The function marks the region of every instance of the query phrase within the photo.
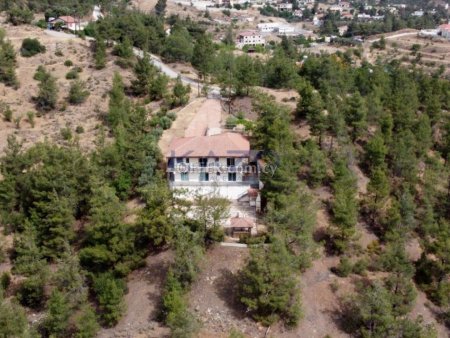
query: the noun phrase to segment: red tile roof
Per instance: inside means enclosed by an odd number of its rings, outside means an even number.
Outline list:
[[[209,136],[199,136],[179,138],[175,138],[170,145],[166,157],[248,157],[250,152],[250,145],[248,140],[240,134],[227,132],[222,134]]]
[[[254,221],[253,223],[252,219],[244,217],[233,217],[230,222],[230,226],[234,228],[242,228],[253,227],[254,225]]]
[[[64,21],[64,22],[69,24],[71,23],[75,23],[75,19],[73,17],[69,16],[61,16],[56,19],[56,20],[60,19],[60,20]]]

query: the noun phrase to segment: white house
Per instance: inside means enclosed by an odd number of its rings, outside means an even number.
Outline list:
[[[79,20],[77,20],[71,16],[62,16],[55,19],[56,18],[50,18],[49,23],[49,25],[53,28],[60,26],[59,27],[73,31],[78,31],[83,29],[86,25],[86,23],[82,22]]]
[[[259,188],[258,169],[256,159],[252,158],[249,141],[242,134],[231,132],[226,132],[221,134],[176,138],[172,141],[166,155],[169,184],[172,189],[183,189],[189,195],[198,193],[206,195],[212,194],[233,200],[238,200],[249,194],[250,188]]]
[[[291,3],[281,3],[277,5],[277,10],[280,12],[292,12],[293,8],[293,4]]]
[[[262,33],[268,33],[276,31],[280,25],[280,23],[275,23],[261,23],[257,25],[258,30]]]
[[[259,33],[254,31],[246,31],[238,34],[236,44],[238,48],[242,48],[247,45],[248,46],[255,46],[259,45],[264,46],[265,44],[265,40],[263,36]]]
[[[278,34],[283,35],[290,35],[295,33],[295,27],[288,25],[283,25],[278,27]]]

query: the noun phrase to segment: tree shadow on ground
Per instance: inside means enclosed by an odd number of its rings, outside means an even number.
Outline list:
[[[219,277],[215,280],[214,285],[216,293],[220,299],[224,301],[234,317],[238,319],[242,319],[246,317],[246,307],[239,301],[238,294],[238,284],[239,278],[238,274],[233,274],[230,270],[226,269],[221,269]]]

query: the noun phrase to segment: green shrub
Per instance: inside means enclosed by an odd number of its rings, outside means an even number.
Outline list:
[[[73,66],[73,62],[71,60],[67,60],[64,62],[64,66],[69,67]]]
[[[40,53],[45,53],[46,49],[37,39],[36,39],[27,38],[23,40],[22,45],[20,51],[22,56],[25,57],[31,57]]]
[[[133,62],[132,60],[124,59],[120,58],[122,59],[117,59],[115,62],[115,64],[123,69],[128,69],[133,67]]]
[[[45,67],[41,65],[39,65],[33,77],[33,79],[39,81],[43,81],[44,79],[49,73],[47,73]]]
[[[166,116],[164,116],[159,119],[159,125],[164,129],[162,130],[166,130],[170,128],[172,123],[172,120]]]
[[[123,300],[124,292],[124,282],[113,277],[110,274],[104,273],[94,279],[93,287],[98,303],[101,313],[101,318],[106,326],[113,326],[118,322],[124,311],[124,304]]]
[[[11,282],[11,277],[10,273],[5,271],[6,272],[3,272],[0,278],[0,285],[3,290],[7,290]]]
[[[86,101],[86,100],[89,95],[90,94],[88,90],[86,90],[86,86],[84,82],[80,81],[76,81],[72,83],[70,87],[68,101],[72,104],[80,104]]]
[[[36,24],[36,26],[42,29],[46,29],[47,27],[47,23],[44,19],[40,19]]]
[[[341,257],[339,265],[335,268],[333,270],[334,273],[341,277],[345,277],[349,276],[352,271],[353,267],[348,257],[344,256],[345,257]]]
[[[353,272],[354,273],[360,275],[365,275],[367,270],[368,264],[367,260],[363,258],[363,259],[358,260],[354,265],[352,270]]]
[[[81,126],[77,126],[75,130],[75,131],[77,134],[81,134],[84,133],[84,128]]]
[[[14,7],[7,12],[8,17],[7,21],[16,26],[18,25],[25,24],[30,24],[34,18],[33,12],[27,8],[24,8]]]
[[[166,115],[167,117],[173,121],[176,120],[177,116],[178,115],[174,112],[168,112]]]
[[[17,298],[22,305],[35,309],[41,308],[45,302],[44,284],[44,280],[38,276],[36,277],[31,277],[25,280],[20,287],[17,294]]]
[[[67,81],[68,80],[78,79],[79,77],[78,72],[76,72],[76,71],[72,69],[72,70],[67,73],[65,77],[66,77]]]
[[[2,111],[4,118],[4,120],[8,122],[12,122],[13,112],[9,106],[8,106]]]
[[[28,111],[27,114],[27,119],[30,124],[33,129],[35,125],[35,113],[32,111]]]
[[[62,128],[60,132],[63,139],[67,141],[71,140],[72,138],[72,132],[69,126],[64,127],[66,128]]]

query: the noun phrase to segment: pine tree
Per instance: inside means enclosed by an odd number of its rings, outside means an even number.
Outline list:
[[[76,332],[75,337],[78,338],[95,338],[96,334],[99,329],[99,325],[97,321],[96,315],[91,305],[87,304],[82,307],[80,312],[76,318],[75,321]]]
[[[367,166],[369,169],[374,170],[375,168],[379,168],[385,166],[385,158],[388,152],[388,148],[385,145],[383,136],[379,133],[377,133],[368,142],[365,147],[366,154],[365,155]]]
[[[206,81],[206,76],[212,72],[214,64],[214,60],[215,50],[213,42],[209,36],[203,33],[196,41],[194,47],[191,64],[199,71],[199,75]]]
[[[347,99],[345,113],[346,111],[346,120],[348,124],[351,128],[351,134],[353,141],[362,136],[366,128],[366,123],[367,110],[366,105],[364,100],[361,96],[359,92],[355,92],[351,97]]]
[[[122,281],[115,279],[110,275],[105,273],[95,277],[93,287],[99,306],[101,313],[101,318],[106,326],[112,326],[116,324],[121,317],[125,309],[125,305],[123,301],[124,290]]]
[[[95,63],[95,68],[98,70],[105,68],[106,64],[106,45],[104,41],[103,37],[99,36],[96,38],[95,45],[95,51],[94,55]]]
[[[40,111],[47,112],[52,110],[56,108],[56,106],[58,95],[58,88],[56,82],[56,78],[49,73],[48,72],[46,77],[45,75],[42,80],[38,86],[39,90],[38,94],[34,99],[36,104],[36,108]]]
[[[164,17],[166,9],[167,4],[165,3],[168,1],[164,0],[158,0],[155,6],[154,10],[156,15]]]
[[[342,159],[335,160],[335,166],[334,170],[335,174],[335,178],[333,183],[334,199],[332,204],[333,220],[334,226],[332,229],[332,236],[335,247],[341,253],[345,251],[356,232],[355,226],[357,221],[358,211],[358,205],[356,197],[356,181],[353,174],[347,166],[346,161]]]
[[[86,83],[78,80],[73,82],[72,81],[69,91],[68,101],[72,104],[80,104],[86,101],[86,100],[90,94],[90,93],[86,88]]]
[[[58,291],[59,290],[54,290],[48,302],[48,313],[46,318],[44,324],[45,329],[48,335],[57,337],[61,337],[66,336],[69,323],[70,311],[68,300],[65,295]]]
[[[156,75],[157,71],[155,67],[151,63],[150,58],[146,52],[143,57],[138,59],[138,60],[134,67],[133,71],[136,78],[132,80],[131,87],[133,94],[137,96],[143,96],[148,95],[151,84]]]
[[[266,325],[270,325],[281,319],[289,326],[295,326],[299,320],[301,315],[298,291],[297,290],[297,282],[293,272],[292,260],[283,243],[279,240],[275,240],[268,249],[261,246],[252,248],[250,258],[245,267],[241,270],[239,278],[239,294],[240,300],[247,308],[255,319]]]
[[[8,302],[3,299],[3,295],[0,295],[0,336],[5,337],[18,337],[31,338],[32,336],[29,329],[26,314],[23,308],[18,305],[14,303]]]

